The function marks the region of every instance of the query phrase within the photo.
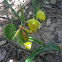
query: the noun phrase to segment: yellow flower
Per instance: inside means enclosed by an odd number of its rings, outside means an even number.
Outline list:
[[[43,11],[38,11],[36,15],[36,18],[40,20],[38,21],[44,21],[45,19],[45,15]]]
[[[36,32],[37,28],[38,30],[39,25],[41,25],[39,21],[38,21],[33,18],[34,19],[30,19],[27,21],[25,22],[28,23],[28,28],[29,26],[30,31]]]
[[[32,46],[32,42],[26,42],[25,44],[24,42],[25,49],[31,49]]]

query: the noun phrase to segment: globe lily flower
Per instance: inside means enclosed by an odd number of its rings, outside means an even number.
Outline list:
[[[24,43],[25,50],[26,49],[31,49],[32,45],[32,42],[28,42]]]
[[[26,31],[28,33],[32,33],[32,31],[31,31],[26,28],[19,26],[19,30],[18,28],[17,30],[13,38],[13,39],[18,35],[21,30],[22,30],[22,38],[26,37],[26,33],[23,31]]]
[[[37,28],[38,30],[39,25],[41,25],[41,23],[35,19],[33,18],[34,19],[30,19],[27,21],[25,22],[28,23],[28,28],[29,26],[30,31],[36,32]]]
[[[21,28],[22,32],[22,38],[26,43],[28,40],[28,39],[27,35],[23,29],[24,28]]]
[[[38,11],[36,15],[37,21],[39,18],[39,21],[45,21],[45,15],[43,11]]]

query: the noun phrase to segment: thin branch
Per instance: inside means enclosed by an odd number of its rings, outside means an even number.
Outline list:
[[[12,19],[5,17],[0,16],[0,18],[3,18],[8,20],[11,21]]]
[[[9,56],[11,52],[15,46],[13,46],[9,51],[4,61],[2,62],[6,62],[8,57],[9,57]]]

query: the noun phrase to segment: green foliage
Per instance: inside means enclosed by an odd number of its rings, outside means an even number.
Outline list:
[[[58,45],[52,44],[48,44],[47,46],[52,49],[55,50],[60,51],[60,47]]]
[[[44,48],[39,47],[41,48],[38,48],[31,53],[28,57],[25,62],[31,62],[31,61],[35,56],[41,52],[48,50],[50,50],[46,47],[42,47]]]
[[[11,6],[6,0],[4,0],[9,7],[18,19],[21,20],[21,18],[15,11]]]
[[[5,36],[7,40],[9,40],[13,41],[13,37],[15,33],[15,31],[14,24],[9,24],[5,27],[4,32]]]
[[[26,42],[22,39],[22,30],[18,33],[17,38],[17,43],[18,41],[19,45],[21,45]]]
[[[36,14],[37,10],[36,9],[36,5],[35,0],[32,0],[32,3],[34,11],[34,15],[33,15],[36,20]]]
[[[22,17],[19,16],[11,6],[6,0],[4,0],[6,3],[10,8],[15,15],[20,21],[21,19],[21,25],[19,25],[19,28],[16,32],[15,34],[15,25],[13,24],[14,18],[11,22],[11,24],[9,24],[5,27],[4,32],[6,39],[13,41],[14,41],[14,39],[17,35],[17,43],[18,41],[19,45],[22,45],[29,40],[30,41],[35,42],[41,45],[42,46],[38,48],[31,53],[28,57],[25,62],[31,62],[31,61],[35,56],[41,52],[46,51],[51,49],[55,50],[60,51],[60,47],[56,45],[52,44],[47,44],[49,45],[44,44],[42,41],[34,39],[35,38],[29,37],[29,35],[24,27],[22,27],[22,22],[24,22],[24,20],[25,20],[22,6],[20,6],[21,16]],[[40,3],[38,9],[36,11],[36,5],[35,0],[32,0],[32,4],[34,9],[34,12],[33,16],[36,20],[36,14],[38,10],[39,12],[40,8]],[[37,20],[38,20],[38,19],[37,18]],[[39,23],[40,23],[40,22],[39,21]],[[35,27],[36,27],[36,26],[35,25]],[[33,27],[32,26],[32,28],[33,28]],[[35,29],[35,28],[34,27],[34,29]],[[24,29],[25,29],[25,30],[24,31]]]
[[[29,41],[32,41],[42,45],[43,45],[45,44],[41,41],[35,39],[31,37],[29,37]]]
[[[22,21],[26,20],[24,18],[24,16],[23,9],[21,5],[20,4],[21,16]]]
[[[39,4],[37,12],[38,11],[40,10],[40,4]]]
[[[21,29],[17,36],[17,43],[18,41],[19,45],[23,45],[24,42],[25,44],[25,42],[22,38],[22,31]],[[27,32],[25,32],[28,38],[29,38],[29,36]]]
[[[55,50],[60,51],[60,47],[56,45],[48,44],[50,45],[45,45],[42,47],[38,48],[31,53],[28,57],[25,62],[31,62],[31,61],[35,56],[41,52],[46,51],[50,49],[51,49]],[[32,41],[33,41],[33,40],[32,39]],[[47,46],[48,46],[48,47],[47,48]]]

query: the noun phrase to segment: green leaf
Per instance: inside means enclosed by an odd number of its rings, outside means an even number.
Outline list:
[[[32,41],[42,45],[43,45],[45,44],[41,41],[35,39],[31,37],[29,37],[29,41]]]
[[[41,52],[48,50],[50,50],[46,47],[42,47],[44,48],[38,48],[31,53],[28,57],[25,62],[31,62],[31,61],[35,56]]]
[[[59,52],[60,48],[58,45],[50,44],[46,46],[48,46],[48,47],[54,50],[58,50]]]
[[[25,44],[25,42],[22,38],[22,31],[21,29],[17,36],[17,40],[19,44],[19,45],[23,45],[24,42]],[[25,32],[28,38],[29,38],[29,36],[27,32]]]
[[[38,11],[40,10],[40,4],[39,4],[37,12]]]
[[[20,4],[21,9],[20,7],[21,13],[21,18],[23,22],[25,20],[24,17],[23,9],[21,5]]]
[[[15,34],[13,38],[13,39],[17,36],[21,29],[18,29]]]
[[[13,24],[9,24],[5,27],[4,32],[4,34],[7,40],[9,40],[13,41],[13,37],[15,33],[15,29]]]
[[[17,43],[18,41],[19,45],[21,45],[26,42],[22,39],[22,31],[21,29],[17,36]]]
[[[36,5],[35,0],[32,0],[32,4],[34,9],[34,17],[36,20],[36,14],[37,10],[36,9]]]
[[[4,0],[9,7],[18,19],[21,20],[21,18],[15,11],[11,6],[6,0]]]
[[[16,30],[15,24],[12,23],[15,30]]]

